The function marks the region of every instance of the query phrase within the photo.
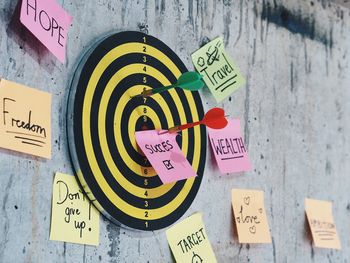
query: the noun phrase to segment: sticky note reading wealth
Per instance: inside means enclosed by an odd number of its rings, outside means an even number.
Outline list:
[[[180,222],[170,228],[166,232],[167,240],[175,258],[176,262],[208,262],[213,263],[217,262],[213,251],[207,235],[205,229],[203,222],[201,213],[195,213],[195,214]]]
[[[99,243],[99,212],[81,189],[77,182],[75,177],[71,175],[56,173],[53,186],[52,209],[51,223],[50,240],[54,240],[75,243],[91,245],[97,246]]]
[[[51,158],[51,94],[27,87],[23,85],[8,81],[0,78],[0,147],[25,153],[46,158]]]
[[[311,231],[314,243],[316,247],[325,248],[341,249],[341,245],[333,218],[332,209],[332,203],[327,201],[323,201],[311,199],[305,199],[305,209]]]
[[[163,131],[151,130],[145,131],[139,131],[135,133],[136,142],[151,164],[164,184],[170,183],[189,178],[197,176],[192,167],[186,158],[178,145],[176,141],[176,136],[179,134],[172,134],[168,133],[160,135],[158,133]]]
[[[222,174],[227,173],[246,171],[251,170],[251,166],[246,148],[245,148],[241,134],[240,120],[236,119],[228,119],[228,124],[225,128],[221,129],[214,129],[208,128],[209,137],[214,154],[219,168]]]
[[[72,17],[53,0],[22,0],[20,19],[21,23],[35,35],[63,64],[65,61],[65,56],[68,30],[72,20]]]
[[[217,101],[220,102],[245,83],[244,77],[240,74],[239,70],[225,51],[222,37],[219,37],[210,42],[192,54],[192,60],[195,67],[198,72],[202,75],[205,82],[208,87]]]
[[[264,192],[256,190],[232,189],[232,203],[234,214],[238,235],[239,243],[271,243],[271,238],[264,205]]]

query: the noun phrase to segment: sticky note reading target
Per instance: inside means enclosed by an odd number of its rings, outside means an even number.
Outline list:
[[[189,178],[197,176],[192,167],[186,158],[178,145],[176,141],[176,136],[179,134],[170,134],[168,133],[159,135],[158,133],[162,131],[152,130],[148,130],[146,131],[139,131],[135,133],[136,141],[140,148],[147,158],[152,166],[155,170],[160,178],[163,184],[170,183]]]
[[[166,233],[169,245],[177,262],[191,262],[195,263],[208,262],[213,263],[217,262],[206,232],[202,218],[202,213],[195,213],[195,214],[178,223],[167,230]]]

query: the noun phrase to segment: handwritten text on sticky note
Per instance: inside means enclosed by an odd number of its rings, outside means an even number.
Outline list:
[[[51,158],[51,93],[44,92],[2,79],[0,79],[0,147],[25,153],[46,158]]]
[[[21,23],[29,29],[63,64],[65,61],[65,54],[67,39],[67,33],[72,20],[72,17],[53,0],[22,0],[20,19]]]
[[[221,129],[214,129],[208,128],[208,131],[211,145],[219,168],[222,173],[229,173],[234,172],[249,171],[251,168],[251,166],[246,148],[243,141],[241,134],[240,120],[236,119],[229,119],[228,124],[225,128]]]
[[[88,199],[79,186],[74,176],[58,173],[56,173],[53,187],[52,210],[50,239],[55,240],[82,244],[95,245],[99,245],[99,211],[93,206],[92,202]]]
[[[232,204],[234,213],[235,221],[237,228],[239,243],[271,243],[271,238],[264,205],[264,192],[255,190],[236,189],[232,189]]]
[[[204,227],[201,213],[197,213],[176,224],[166,231],[166,235],[168,240],[169,245],[177,262],[210,262],[214,263],[217,262],[213,251]]]
[[[217,101],[220,102],[245,83],[245,81],[238,69],[230,58],[225,51],[222,37],[219,37],[210,42],[192,54],[192,60],[195,67],[198,72],[202,75],[205,82],[208,87]]]
[[[155,130],[149,130],[145,131],[139,131],[135,133],[136,142],[151,164],[164,184],[170,183],[189,178],[197,176],[192,167],[184,155],[177,143],[176,138],[177,134],[166,134],[158,135],[159,131]]]
[[[312,235],[314,243],[316,247],[327,248],[341,249],[341,245],[333,218],[332,207],[332,203],[327,201],[323,201],[311,199],[305,199],[305,209]]]

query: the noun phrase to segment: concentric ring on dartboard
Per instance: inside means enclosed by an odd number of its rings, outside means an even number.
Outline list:
[[[166,227],[173,223],[185,213],[196,196],[202,179],[206,155],[206,132],[204,127],[196,127],[183,132],[177,140],[185,155],[199,176],[170,184],[163,185],[154,170],[139,151],[135,141],[134,132],[146,128],[167,128],[176,124],[200,120],[203,116],[203,109],[198,92],[191,92],[175,89],[155,95],[145,100],[141,97],[130,99],[131,96],[141,93],[143,89],[156,88],[173,83],[187,69],[171,49],[158,39],[139,32],[122,32],[110,36],[93,46],[80,63],[72,83],[68,116],[69,141],[72,159],[81,184],[98,209],[111,220],[129,227],[144,230],[154,230]]]

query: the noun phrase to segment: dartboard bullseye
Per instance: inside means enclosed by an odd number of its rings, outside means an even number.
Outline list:
[[[132,228],[143,230],[155,230],[169,226],[182,216],[190,206],[198,191],[202,179],[206,156],[206,127],[196,127],[182,132],[178,139],[178,143],[198,176],[194,178],[163,185],[144,155],[139,151],[135,139],[135,131],[151,129],[167,129],[178,124],[197,121],[203,118],[203,107],[198,92],[192,92],[179,89],[172,89],[147,98],[139,97],[131,98],[145,90],[157,88],[175,83],[178,77],[187,70],[184,64],[172,50],[157,38],[138,32],[127,31],[115,34],[107,37],[97,43],[85,54],[76,71],[71,86],[68,109],[68,137],[72,161],[82,187],[98,209],[108,218],[116,223]]]

